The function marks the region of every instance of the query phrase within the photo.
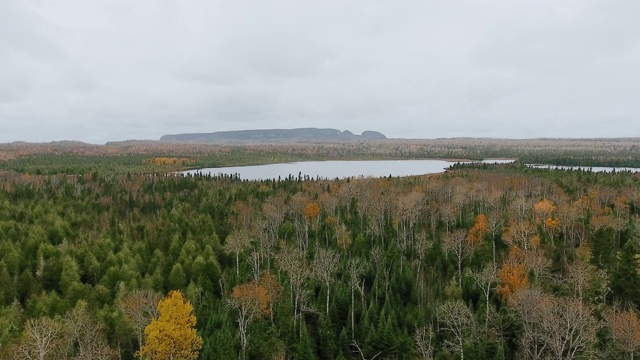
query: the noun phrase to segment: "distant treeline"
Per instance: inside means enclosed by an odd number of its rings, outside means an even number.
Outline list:
[[[13,170],[21,173],[40,174],[81,174],[94,171],[159,173],[194,168],[260,164],[312,160],[417,159],[431,158],[480,160],[490,158],[508,158],[519,159],[521,163],[534,163],[556,165],[604,166],[623,167],[640,167],[640,139],[547,139],[529,140],[473,139],[455,139],[413,140],[380,140],[327,143],[281,144],[248,144],[238,145],[218,144],[172,143],[152,141],[133,141],[95,145],[72,142],[41,144],[13,143],[0,145],[0,170]]]

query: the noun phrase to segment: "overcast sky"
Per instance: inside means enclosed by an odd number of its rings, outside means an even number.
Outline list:
[[[131,139],[156,139],[165,134],[270,128],[329,127],[360,133],[365,130],[377,130],[390,137],[415,138],[460,137],[640,137],[640,0],[421,0],[417,1],[335,0],[230,0],[226,1],[144,0],[0,0],[0,142],[77,140],[94,143]]]

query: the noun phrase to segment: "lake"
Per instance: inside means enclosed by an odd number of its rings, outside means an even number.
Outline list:
[[[304,177],[327,179],[361,177],[386,177],[391,176],[396,177],[420,175],[441,173],[456,162],[428,159],[430,160],[382,160],[360,161],[317,161],[271,164],[252,166],[224,167],[220,168],[206,168],[181,172],[183,174],[208,174],[215,175],[222,174],[233,175],[238,174],[240,179],[247,180],[285,179],[290,176],[297,178],[299,174]],[[495,159],[486,159],[483,163],[509,163],[515,160]]]
[[[576,166],[562,166],[556,165],[534,164],[527,164],[527,166],[534,168],[541,169],[564,170],[578,170],[594,172],[605,172],[609,173],[614,171],[619,172],[629,171],[632,172],[640,172],[640,168],[624,167],[598,167]]]

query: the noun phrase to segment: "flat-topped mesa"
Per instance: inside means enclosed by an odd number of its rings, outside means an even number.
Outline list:
[[[161,137],[159,141],[172,142],[191,142],[200,143],[223,142],[296,142],[300,141],[323,142],[361,140],[375,140],[386,139],[386,136],[381,133],[373,131],[365,131],[360,135],[356,135],[347,130],[343,131],[332,129],[304,128],[296,129],[272,129],[252,130],[224,131],[209,133],[199,133],[166,135]]]
[[[373,131],[365,131],[361,134],[361,138],[363,139],[370,140],[377,140],[386,139],[386,136],[383,134],[379,132]]]

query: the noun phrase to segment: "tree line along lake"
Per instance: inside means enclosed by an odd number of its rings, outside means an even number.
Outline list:
[[[264,165],[209,168],[197,169],[180,172],[181,174],[190,175],[200,174],[236,176],[244,180],[260,180],[294,178],[300,177],[314,179],[340,179],[356,177],[402,177],[442,173],[457,162],[453,161],[430,159],[422,160],[378,160],[356,161],[315,161],[268,164]],[[570,170],[581,169],[587,171],[601,172],[622,171],[639,172],[639,168],[623,168],[601,167],[596,168],[559,166],[535,164],[530,167]],[[480,163],[493,164],[501,164],[514,163],[514,159],[485,159]]]

